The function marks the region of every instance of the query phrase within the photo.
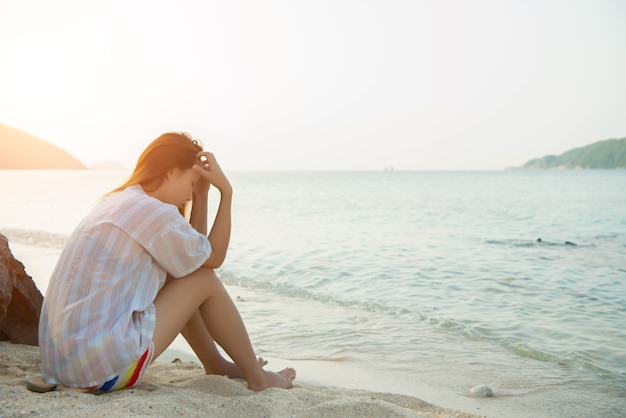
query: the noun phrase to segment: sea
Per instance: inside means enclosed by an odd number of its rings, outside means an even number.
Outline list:
[[[234,189],[232,241],[225,264],[218,271],[240,310],[258,355],[302,365],[298,378],[307,381],[306,371],[324,373],[311,381],[387,391],[413,396],[448,407],[472,405],[471,412],[489,416],[626,416],[626,170],[380,171],[236,171],[228,174]],[[0,232],[9,237],[10,243],[35,248],[36,255],[57,254],[78,222],[98,198],[121,183],[130,173],[122,171],[7,171],[0,171]],[[214,216],[219,192],[210,191],[210,217]],[[474,388],[487,386],[494,396],[479,399]],[[38,277],[37,282],[45,291],[47,277]],[[184,343],[175,349],[194,354]]]

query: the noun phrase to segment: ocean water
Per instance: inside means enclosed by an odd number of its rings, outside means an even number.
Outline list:
[[[468,396],[470,388],[480,383],[490,386],[498,399],[513,398],[533,416],[626,416],[626,171],[584,171],[390,172],[236,172],[228,174],[234,187],[233,230],[228,259],[218,273],[225,283],[241,291],[236,300],[259,354],[294,361],[314,361],[359,368],[388,381],[401,382],[405,393],[423,398],[415,389],[423,384],[457,396]],[[0,171],[0,231],[17,243],[59,248],[98,196],[118,185],[129,173],[88,171]]]

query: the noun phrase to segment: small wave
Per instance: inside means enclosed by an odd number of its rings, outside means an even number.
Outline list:
[[[411,316],[416,316],[414,311],[403,307],[393,306],[371,301],[360,301],[355,299],[345,298],[340,298],[335,295],[317,293],[286,283],[274,283],[241,278],[237,277],[231,273],[223,272],[220,277],[225,284],[242,287],[284,296],[318,302],[326,305],[337,306],[350,309],[355,309],[371,313],[380,313],[390,315],[394,317]],[[422,320],[426,318],[421,315],[417,315],[417,320]]]
[[[543,362],[556,364],[566,369],[584,371],[600,377],[624,383],[623,378],[623,374],[618,371],[611,371],[594,364],[593,359],[589,358],[585,353],[568,352],[568,353],[557,354],[535,349],[526,344],[518,342],[509,342],[504,345],[512,352],[520,356]]]
[[[536,245],[536,241],[528,240],[515,240],[509,239],[507,240],[486,240],[485,243],[491,245],[499,245],[511,247],[533,247]]]
[[[308,357],[304,358],[294,357],[290,357],[290,360],[297,361],[316,361],[321,362],[346,362],[350,360],[350,356],[345,356],[327,357]]]
[[[538,238],[535,240],[508,239],[500,240],[486,240],[485,243],[489,245],[498,245],[510,247],[524,248],[545,247],[593,247],[593,245],[586,244],[582,244],[572,241],[568,240],[562,241],[548,241]]]
[[[504,342],[503,345],[518,356],[524,357],[544,362],[561,363],[560,357],[549,353],[534,349],[528,345],[520,342]]]
[[[497,345],[516,356],[554,365],[566,370],[582,372],[614,383],[620,386],[626,385],[625,375],[623,371],[608,364],[600,365],[603,359],[595,358],[593,354],[583,351],[552,352],[545,350],[539,349],[510,335],[515,327],[496,329],[453,319],[431,319],[427,321],[437,329],[472,340]]]
[[[19,229],[3,228],[0,232],[8,238],[10,242],[21,244],[31,245],[41,247],[57,248],[62,249],[66,244],[69,238],[69,235],[42,231]]]

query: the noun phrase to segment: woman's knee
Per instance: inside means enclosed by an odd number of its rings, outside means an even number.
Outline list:
[[[214,269],[210,268],[201,267],[199,270],[201,271],[202,280],[203,280],[212,292],[225,290],[223,283],[217,275]]]
[[[200,277],[200,279],[209,282],[219,281],[219,279],[214,269],[205,267],[200,267],[199,269],[195,271],[192,275],[196,275]]]
[[[201,298],[196,302],[201,303],[209,297],[211,290],[215,285],[212,283],[219,280],[213,269],[200,268],[186,276],[178,278],[168,277],[164,286],[158,294],[164,298],[169,298],[164,295],[175,294],[174,299],[178,299],[182,297],[195,299],[197,297]]]
[[[208,296],[217,289],[222,288],[223,286],[214,269],[202,267],[187,276],[184,277],[178,280],[194,282],[194,288],[199,290],[202,289],[203,293]]]

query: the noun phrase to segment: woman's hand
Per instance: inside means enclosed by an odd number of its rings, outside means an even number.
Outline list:
[[[213,153],[203,151],[199,151],[197,155],[199,162],[192,167],[200,175],[194,189],[194,193],[207,193],[211,184],[217,188],[222,193],[228,193],[232,192],[232,186],[214,157]]]

